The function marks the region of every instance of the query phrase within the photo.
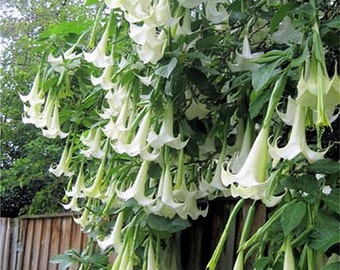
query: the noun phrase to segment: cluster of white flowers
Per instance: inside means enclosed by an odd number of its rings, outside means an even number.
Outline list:
[[[96,48],[89,52],[76,53],[77,43],[59,57],[49,55],[48,61],[52,70],[62,76],[69,69],[81,65],[81,60],[91,66],[93,72],[89,75],[90,89],[99,89],[103,94],[96,112],[99,120],[89,128],[82,127],[82,134],[68,139],[59,164],[52,164],[49,171],[57,176],[65,175],[71,178],[71,184],[65,194],[71,199],[63,207],[83,214],[75,220],[84,228],[93,222],[97,213],[90,211],[94,203],[99,202],[118,209],[128,201],[134,200],[146,213],[170,218],[195,219],[208,213],[208,206],[200,207],[198,201],[230,196],[260,200],[269,207],[276,205],[285,194],[278,196],[267,191],[272,179],[268,173],[268,166],[274,171],[281,160],[291,160],[300,155],[311,163],[324,158],[327,150],[313,149],[308,145],[305,134],[307,110],[314,110],[317,115],[315,121],[317,127],[329,124],[333,117],[325,114],[333,111],[339,102],[340,80],[336,73],[329,79],[324,62],[315,56],[324,54],[321,48],[318,29],[315,28],[311,60],[306,61],[297,86],[297,96],[295,100],[289,97],[285,114],[276,109],[276,116],[292,129],[285,147],[277,147],[278,138],[272,138],[270,122],[275,112],[277,102],[270,100],[264,122],[259,128],[249,116],[242,119],[234,111],[229,124],[237,126],[223,138],[217,138],[211,129],[206,135],[204,143],[198,144],[197,165],[193,163],[186,149],[190,144],[191,138],[178,126],[176,98],[163,89],[173,82],[168,78],[179,60],[166,65],[160,64],[170,43],[192,34],[192,11],[197,10],[204,13],[207,21],[215,31],[225,29],[229,17],[224,4],[228,4],[228,0],[214,0],[178,1],[177,9],[173,11],[169,0],[152,1],[104,0],[111,14]],[[50,90],[44,91],[39,70],[29,94],[19,98],[25,103],[23,122],[32,124],[42,129],[43,135],[49,138],[64,138],[71,134],[61,131],[59,120],[60,97]],[[126,234],[132,233],[130,224],[124,224],[124,210],[119,213],[110,235],[98,239],[98,245],[104,250],[112,246],[118,254],[112,269],[133,269],[133,260],[129,259],[133,252],[131,238],[121,241],[122,230]],[[110,35],[112,21],[111,16],[118,10],[128,24],[127,36],[139,57],[138,61],[115,55],[114,47],[108,48],[115,42]],[[241,33],[242,51],[237,50],[230,55],[236,55],[227,65],[231,74],[253,71],[263,67],[259,59],[265,56],[263,52],[252,53],[248,33]],[[193,87],[182,92],[185,107],[181,116],[186,118],[186,123],[195,119],[201,120],[210,117],[211,107],[204,103],[206,96]],[[295,29],[287,16],[281,23],[278,31],[273,33],[272,40],[280,44],[298,43],[302,36]],[[157,269],[152,237],[147,242],[147,269]],[[200,30],[180,49],[183,54],[193,48],[201,36]],[[227,143],[228,136],[236,130],[236,141],[232,146]],[[285,87],[285,83],[278,79],[272,92]],[[81,166],[71,158],[76,155],[81,157]],[[123,75],[131,68],[133,73],[127,80]],[[203,58],[199,59],[203,66],[210,62]],[[161,68],[166,68],[166,75],[160,73]],[[323,191],[326,195],[330,192],[326,186]],[[206,160],[205,168],[198,164]],[[72,149],[75,141],[78,148]],[[281,78],[287,75],[282,71]],[[157,99],[158,107],[153,103]]]

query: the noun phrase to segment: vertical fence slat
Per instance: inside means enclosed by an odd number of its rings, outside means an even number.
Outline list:
[[[23,265],[23,269],[28,270],[30,270],[31,263],[31,259],[33,247],[34,230],[34,226],[35,220],[33,219],[29,219],[28,222],[26,237],[26,241],[24,250]]]
[[[12,233],[12,238],[11,242],[12,242],[11,246],[10,263],[10,270],[16,270],[16,267],[18,255],[18,245],[20,228],[20,224],[19,219],[15,218],[13,222]]]
[[[0,218],[0,267],[3,268],[4,253],[5,239],[6,223],[6,219],[4,218]]]
[[[21,220],[21,223],[19,237],[19,249],[17,257],[18,258],[16,270],[21,270],[24,268],[22,267],[23,261],[24,255],[23,255],[25,251],[26,235],[28,224],[28,220]]]
[[[34,225],[34,235],[32,243],[32,247],[31,264],[31,268],[29,269],[38,269],[39,259],[41,257],[40,254],[41,248],[40,250],[41,242],[43,222],[43,219],[39,218],[34,220],[35,224]]]
[[[51,239],[51,232],[52,222],[51,218],[45,218],[43,223],[44,225],[42,229],[41,249],[41,252],[39,260],[39,265],[38,269],[48,269],[49,257],[49,251]]]
[[[82,241],[82,237],[83,233],[81,232],[80,227],[77,223],[73,222],[72,222],[71,239],[71,247],[79,251],[81,250]]]
[[[73,222],[72,217],[65,217],[61,219],[62,224],[61,229],[61,237],[60,242],[59,253],[63,253],[68,249],[70,248],[71,235],[72,231],[72,224]]]
[[[49,255],[49,259],[50,259],[59,253],[60,238],[61,228],[61,218],[56,217],[52,219],[52,226],[53,226],[52,230],[50,248]],[[58,265],[49,263],[49,269],[54,270],[56,270]]]
[[[6,226],[5,242],[4,249],[4,268],[2,269],[9,269],[10,257],[9,258],[10,253],[11,229],[11,219],[7,219]]]

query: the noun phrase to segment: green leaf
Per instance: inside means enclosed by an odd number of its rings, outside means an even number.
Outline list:
[[[326,159],[319,160],[313,163],[306,166],[307,171],[315,173],[335,174],[339,174],[340,172],[340,165],[338,162],[331,159],[326,158]]]
[[[340,235],[339,220],[335,217],[325,212],[319,211],[316,220],[316,226],[310,235],[308,244],[312,248],[319,251],[326,252],[329,248],[338,243],[340,243]]]
[[[169,64],[165,65],[160,67],[155,70],[155,74],[159,75],[166,78],[169,78],[171,74],[175,68],[177,64],[177,58],[172,58]]]
[[[77,263],[77,261],[76,259],[69,256],[65,254],[60,254],[55,256],[50,259],[50,263],[57,264],[59,264],[59,269],[61,270],[65,270],[69,267],[73,265],[75,263]]]
[[[274,15],[271,22],[270,31],[272,33],[278,28],[279,24],[284,18],[284,17],[297,7],[297,3],[292,3],[290,2],[286,4],[281,6]]]
[[[336,30],[340,29],[340,17],[338,17],[340,16],[336,17],[329,21],[321,25],[324,26],[325,26],[329,28],[338,29]]]
[[[315,250],[325,252],[332,246],[338,243],[340,243],[340,232],[338,228],[332,229],[326,228],[322,228],[320,227],[313,231],[311,235],[311,239],[309,242],[309,246]]]
[[[304,217],[306,212],[306,205],[304,202],[298,201],[300,202],[291,202],[288,208],[287,207],[281,216],[281,226],[285,235],[289,233],[298,226]]]
[[[157,231],[163,232],[167,232],[171,234],[176,232],[181,231],[191,226],[190,222],[187,220],[182,219],[178,217],[173,217],[175,218],[171,219],[165,217],[154,215],[149,215],[147,218],[147,223],[149,227]]]
[[[262,66],[254,70],[252,74],[252,83],[253,89],[255,92],[259,92],[269,85],[269,84],[277,78],[277,75],[282,71],[276,67],[280,66],[279,65],[282,59],[278,59],[278,60],[269,64],[265,65]]]
[[[258,95],[254,92],[251,93],[251,98],[253,98],[253,99],[250,104],[249,113],[249,114],[252,120],[253,119],[259,114],[261,110],[268,101],[269,100],[271,95],[271,91],[266,91]]]
[[[332,189],[331,193],[330,194],[325,196],[324,199],[323,199],[327,207],[334,211],[338,214],[340,214],[340,188],[335,188],[337,189]]]
[[[89,28],[92,24],[92,22],[90,21],[82,22],[74,21],[72,22],[64,22],[54,25],[52,25],[46,29],[46,30],[39,34],[39,38],[41,39],[48,38],[53,35],[64,36],[65,36],[69,34],[79,34],[89,29]]]
[[[340,262],[338,261],[339,262],[335,262],[328,264],[321,269],[323,270],[339,270],[340,268]]]

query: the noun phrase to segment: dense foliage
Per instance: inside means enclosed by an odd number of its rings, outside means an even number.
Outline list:
[[[260,201],[270,209],[267,221],[253,235],[249,235],[255,204],[250,209],[240,238],[234,269],[242,269],[251,254],[255,256],[255,269],[335,269],[340,263],[335,261],[339,252],[339,172],[337,136],[332,126],[337,127],[340,86],[337,63],[339,56],[339,9],[337,1],[229,1],[183,0],[103,1],[87,0],[84,4],[97,12],[94,20],[77,20],[54,25],[39,34],[40,41],[46,48],[42,63],[38,69],[30,91],[20,92],[20,98],[24,105],[23,121],[39,127],[46,138],[63,140],[64,144],[59,163],[51,165],[49,171],[55,175],[69,177],[64,203],[64,207],[80,214],[75,219],[89,235],[91,244],[99,245],[99,254],[90,247],[80,254],[73,250],[54,259],[65,266],[77,262],[80,269],[181,269],[174,251],[173,234],[190,226],[190,221],[208,215],[210,201],[220,197],[234,198],[237,202],[207,269],[215,269],[232,221],[246,200]],[[114,263],[106,260],[111,252],[117,253]]]

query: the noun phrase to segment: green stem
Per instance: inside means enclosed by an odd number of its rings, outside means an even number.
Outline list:
[[[206,267],[206,270],[215,270],[222,251],[225,242],[228,236],[232,223],[234,220],[236,216],[244,204],[245,203],[245,199],[240,199],[235,206],[230,214],[226,225],[217,245],[217,246],[209,262]]]

